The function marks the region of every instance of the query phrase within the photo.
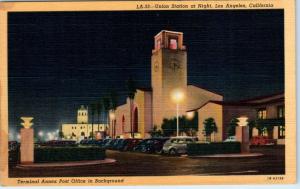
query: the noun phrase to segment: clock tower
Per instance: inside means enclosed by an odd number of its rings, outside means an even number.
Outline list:
[[[180,90],[186,97],[187,79],[187,57],[186,48],[183,44],[183,33],[179,32],[169,31],[163,30],[154,37],[154,49],[152,50],[151,65],[151,81],[153,93],[153,113],[153,124],[160,127],[164,118],[174,118],[176,115],[176,103],[172,99],[172,91],[176,90],[176,91]],[[185,99],[179,103],[179,115],[183,115],[186,111],[186,99]]]

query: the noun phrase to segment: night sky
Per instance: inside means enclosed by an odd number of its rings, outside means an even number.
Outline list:
[[[229,101],[270,94],[284,91],[283,10],[263,10],[261,11],[177,11],[85,12],[9,13],[8,21],[9,43],[8,72],[9,78],[9,125],[11,129],[20,128],[20,116],[33,116],[36,130],[44,129],[55,130],[63,123],[69,123],[76,122],[76,110],[82,104],[89,104],[98,100],[112,89],[119,91],[119,103],[125,102],[126,92],[125,82],[131,75],[140,87],[151,87],[151,51],[154,45],[153,38],[157,33],[164,29],[184,32],[184,43],[187,47],[188,59],[188,83],[197,85],[224,95],[225,100]]]

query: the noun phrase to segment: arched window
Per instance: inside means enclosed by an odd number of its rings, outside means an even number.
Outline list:
[[[133,127],[133,131],[134,133],[138,132],[138,110],[136,107],[134,110],[134,116]]]
[[[125,129],[125,116],[123,114],[122,119],[122,129],[121,127],[123,133]]]

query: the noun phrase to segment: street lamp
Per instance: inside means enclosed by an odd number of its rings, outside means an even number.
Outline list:
[[[189,112],[188,111],[186,115],[188,120],[192,120],[194,118],[195,114],[195,112],[193,111]]]
[[[183,91],[180,89],[176,89],[172,91],[171,96],[172,100],[176,103],[176,109],[177,125],[177,138],[179,135],[179,103],[183,101],[185,96]]]
[[[240,142],[241,144],[241,152],[244,153],[249,153],[249,134],[248,121],[248,117],[244,116],[237,118],[239,120],[238,125],[238,127],[236,127],[236,140]]]
[[[43,131],[39,131],[38,135],[41,137],[45,136],[44,135]]]
[[[114,121],[116,117],[114,112],[112,110],[109,114],[110,119],[112,122],[112,126],[111,124],[112,128],[111,131],[112,131],[111,135],[112,133],[112,138],[116,137],[114,136],[115,134],[115,130],[114,126],[115,128],[114,122],[116,121]]]
[[[238,126],[239,126],[243,127],[248,126],[248,117],[243,116],[238,118],[237,118],[239,122],[238,121]]]

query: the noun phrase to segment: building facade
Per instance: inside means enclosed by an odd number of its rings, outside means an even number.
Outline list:
[[[118,106],[114,112],[109,112],[114,114],[113,119],[110,119],[109,136],[116,138],[149,138],[151,130],[155,127],[160,130],[164,119],[173,119],[177,114],[177,110],[179,116],[188,115],[197,115],[198,123],[197,135],[200,141],[206,139],[204,132],[204,121],[209,118],[213,118],[217,127],[217,132],[213,132],[212,141],[224,141],[227,137],[227,131],[232,119],[244,116],[248,117],[248,121],[254,121],[258,128],[265,128],[264,130],[254,128],[251,132],[251,136],[266,135],[271,138],[278,139],[279,143],[283,143],[284,131],[284,100],[284,94],[279,94],[236,102],[224,102],[222,95],[207,90],[195,85],[188,84],[187,77],[187,69],[188,65],[187,58],[188,55],[186,46],[184,46],[183,33],[179,32],[163,30],[154,36],[154,46],[151,57],[151,88],[147,89],[143,88],[138,88],[133,100],[127,99],[125,104]],[[181,101],[174,101],[173,95],[175,91],[181,91]]]
[[[259,97],[252,99],[235,102],[213,101],[208,101],[203,105],[195,109],[188,111],[190,112],[194,112],[198,114],[198,138],[201,140],[205,140],[204,130],[204,126],[203,122],[209,118],[213,118],[217,126],[218,130],[217,132],[213,134],[214,141],[222,141],[228,137],[227,131],[229,126],[232,119],[242,117],[244,116],[248,118],[248,122],[253,122],[253,127],[250,132],[250,137],[259,136],[266,136],[271,139],[276,139],[278,144],[284,144],[285,133],[284,112],[284,93],[279,93],[281,94],[276,94],[267,96]]]
[[[99,139],[104,138],[107,125],[98,123],[89,123],[88,114],[88,108],[82,105],[78,110],[77,113],[77,123],[66,123],[61,126],[64,137],[64,138],[69,139],[81,140],[82,139],[91,137],[93,134],[93,137]]]
[[[178,105],[178,112],[179,116],[186,115],[188,109],[198,107],[210,100],[217,100],[222,101],[223,99],[222,95],[211,92],[197,86],[187,84],[187,53],[186,48],[183,44],[183,33],[163,30],[154,37],[154,49],[152,50],[151,63],[151,83],[152,87],[149,89],[138,89],[131,105],[128,98],[125,104],[118,106],[114,113],[115,113],[114,119],[110,121],[110,136],[116,137],[127,138],[135,137],[136,138],[150,138],[150,132],[155,125],[159,130],[164,119],[174,118],[177,113],[177,104],[172,98],[174,91],[179,91],[183,94],[184,98]]]

